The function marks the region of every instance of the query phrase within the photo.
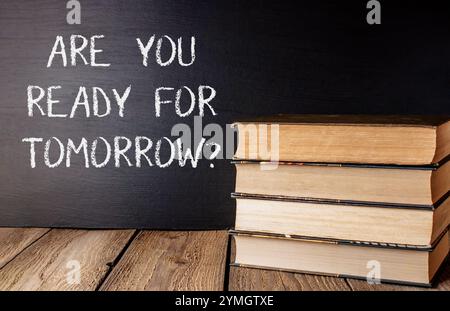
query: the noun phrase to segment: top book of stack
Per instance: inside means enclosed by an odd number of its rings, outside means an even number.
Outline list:
[[[269,154],[258,151],[260,139],[267,139],[268,146],[274,145],[270,142],[272,136],[270,131],[271,127],[262,127],[257,125],[278,125],[279,149],[277,161],[296,162],[373,164],[392,165],[437,165],[447,160],[450,154],[450,116],[348,115],[278,115],[270,117],[256,118],[251,120],[236,122],[239,135],[239,142],[234,159],[241,160],[272,161]],[[256,125],[257,137],[251,137],[251,131],[249,125]]]

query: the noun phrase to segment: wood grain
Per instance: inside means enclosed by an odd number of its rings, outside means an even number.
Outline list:
[[[0,290],[96,290],[99,286],[101,290],[223,290],[225,281],[226,253],[228,237],[226,231],[182,231],[143,231],[130,243],[134,230],[70,230],[27,228],[0,228]],[[328,290],[385,291],[450,290],[450,264],[447,262],[434,287],[430,289],[419,287],[386,284],[370,285],[366,281],[239,267],[231,267],[228,282],[228,289],[236,291],[259,290],[314,291]],[[66,265],[69,260],[79,260],[81,267],[81,284],[68,284],[66,280],[67,274],[70,270]],[[123,255],[123,249],[130,244]]]
[[[81,230],[60,230],[54,229],[21,253],[12,261],[0,270],[0,290],[94,290],[105,276],[110,269],[108,265],[113,262],[132,236],[134,230],[121,230],[113,231],[97,230],[93,231]],[[66,265],[72,260],[76,260],[81,264],[80,284],[68,284],[66,275],[71,271],[71,267]]]
[[[177,232],[143,231],[134,240],[118,264],[113,270],[100,290],[223,290],[226,259],[226,251],[228,236],[226,231],[189,231]]]
[[[0,228],[0,269],[32,243],[47,233],[51,229],[37,228]]]
[[[234,291],[316,291],[339,290],[348,291],[350,288],[344,279],[340,278],[312,275],[267,270],[239,267],[230,267],[229,290]]]

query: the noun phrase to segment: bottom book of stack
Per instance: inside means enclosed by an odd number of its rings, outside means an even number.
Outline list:
[[[382,282],[426,286],[431,286],[433,279],[446,260],[449,252],[449,233],[446,229],[431,246],[418,246],[395,244],[315,238],[240,231],[230,231],[233,238],[232,265],[295,272],[318,274],[362,279],[373,278]],[[377,274],[370,273],[375,268]]]

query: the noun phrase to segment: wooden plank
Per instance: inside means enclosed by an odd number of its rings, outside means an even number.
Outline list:
[[[334,290],[347,291],[351,289],[343,278],[329,277],[323,276],[274,271],[250,268],[238,267],[230,267],[229,290],[236,291],[312,291],[310,290],[321,291]]]
[[[114,261],[132,236],[133,230],[59,230],[55,229],[51,231],[21,253],[0,271],[0,290],[94,290],[105,276],[110,269],[109,265]],[[79,284],[72,281],[77,280],[75,270],[75,261],[79,261],[80,273]]]
[[[349,284],[354,291],[412,291],[435,290],[439,290],[446,291],[450,290],[450,266],[447,262],[446,266],[440,275],[436,283],[432,288],[420,287],[400,285],[388,284],[370,284],[362,280],[348,279]]]
[[[39,228],[0,228],[0,269],[11,260],[31,244],[38,239],[48,232],[51,229]]]
[[[111,273],[100,290],[223,290],[225,270],[228,235],[226,231],[182,231],[142,231],[134,240],[120,261]]]

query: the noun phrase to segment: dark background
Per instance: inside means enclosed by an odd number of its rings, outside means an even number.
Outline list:
[[[381,1],[381,25],[367,25],[366,20],[366,1],[298,1],[294,2],[229,0],[225,1],[82,1],[82,25],[66,24],[66,1],[0,1],[0,226],[100,227],[104,228],[133,227],[176,229],[227,228],[233,225],[234,202],[229,195],[234,186],[234,169],[227,159],[214,161],[215,168],[210,168],[208,159],[201,161],[197,169],[181,168],[175,163],[169,168],[114,168],[111,164],[105,169],[84,169],[80,163],[69,168],[48,169],[38,157],[38,168],[29,168],[29,145],[21,142],[22,137],[86,138],[143,135],[156,139],[169,135],[173,123],[193,121],[178,118],[170,107],[164,108],[161,119],[154,116],[154,91],[157,87],[186,85],[195,88],[202,83],[216,88],[217,96],[212,103],[219,115],[213,118],[207,113],[202,123],[216,122],[226,124],[242,117],[279,113],[449,114],[450,93],[450,6],[431,1]],[[31,85],[47,86],[62,84],[60,108],[67,104],[69,112],[79,86],[125,89],[129,84],[133,85],[123,119],[114,114],[106,118],[50,119],[46,117],[27,117],[26,86]],[[99,41],[106,62],[113,63],[109,69],[84,66],[62,68],[58,63],[47,70],[46,65],[56,35],[64,35],[66,39],[71,34],[91,35],[102,34],[107,38]],[[187,38],[193,35],[197,38],[196,61],[191,67],[170,66],[163,68],[156,65],[150,56],[148,68],[143,67],[135,38],[140,36],[144,41],[153,34]]]

